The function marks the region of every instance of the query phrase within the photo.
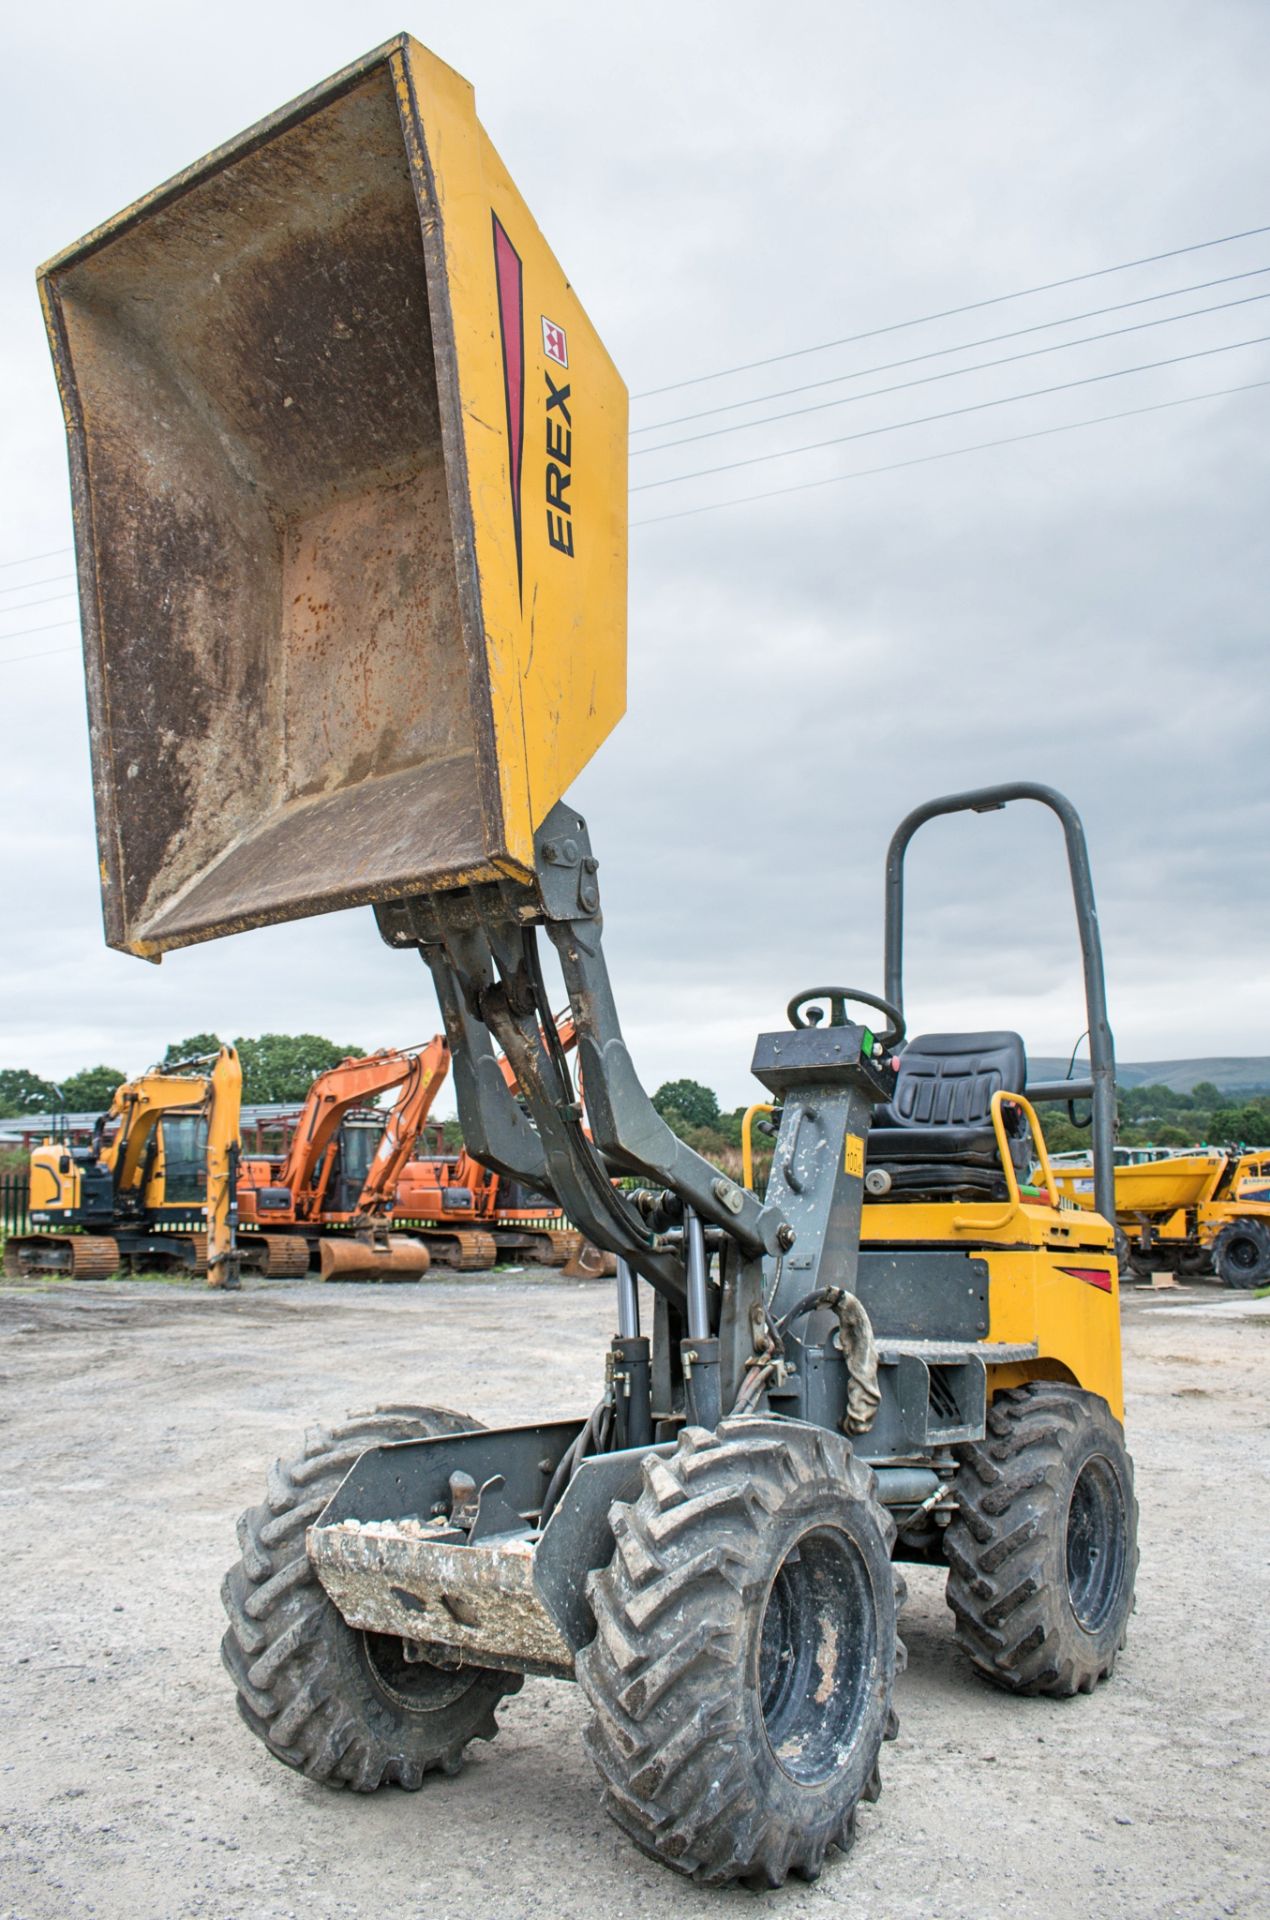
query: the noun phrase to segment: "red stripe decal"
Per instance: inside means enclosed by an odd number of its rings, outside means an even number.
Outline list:
[[[496,215],[492,214],[493,244],[508,431],[510,486],[519,586],[523,595],[522,515],[522,471],[524,415],[524,372],[523,275],[521,259]]]
[[[1063,1266],[1057,1270],[1107,1293],[1112,1291],[1112,1276],[1105,1270]]]

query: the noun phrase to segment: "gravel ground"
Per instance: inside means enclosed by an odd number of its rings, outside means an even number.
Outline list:
[[[0,1499],[4,1563],[0,1666],[0,1919],[285,1920],[635,1915],[657,1920],[729,1912],[895,1917],[1264,1915],[1270,1911],[1265,1809],[1270,1773],[1264,1646],[1270,1305],[1201,1288],[1126,1298],[1129,1438],[1138,1464],[1143,1556],[1134,1629],[1117,1675],[1091,1699],[1012,1701],[978,1682],[956,1650],[938,1576],[913,1569],[903,1627],[911,1658],[898,1692],[901,1738],[884,1752],[884,1796],[863,1812],[854,1854],[831,1862],[819,1883],[765,1895],[699,1890],[637,1856],[605,1818],[581,1739],[583,1704],[573,1687],[533,1680],[503,1708],[501,1734],[454,1779],[431,1775],[420,1794],[337,1795],[278,1766],[239,1724],[218,1658],[220,1577],[234,1553],[234,1519],[312,1418],[392,1400],[431,1400],[503,1421],[581,1411],[598,1390],[611,1309],[608,1287],[509,1275],[379,1290],[307,1283],[222,1296],[146,1283],[0,1290]]]

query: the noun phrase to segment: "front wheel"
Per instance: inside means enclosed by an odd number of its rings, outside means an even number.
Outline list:
[[[644,1852],[705,1884],[741,1880],[774,1888],[792,1871],[814,1880],[830,1847],[851,1845],[858,1801],[878,1798],[880,1743],[896,1731],[891,1700],[897,1662],[897,1579],[889,1563],[894,1527],[876,1497],[874,1475],[839,1434],[790,1423],[744,1417],[723,1422],[717,1433],[689,1427],[670,1458],[648,1457],[639,1500],[610,1510],[616,1546],[610,1566],[589,1578],[597,1636],[578,1658],[577,1674],[592,1711],[586,1738],[613,1818]]]
[[[496,1704],[522,1684],[521,1676],[468,1666],[452,1671],[408,1659],[406,1643],[391,1636],[362,1632],[347,1625],[319,1582],[306,1554],[305,1534],[361,1453],[373,1445],[471,1431],[478,1423],[439,1408],[390,1408],[311,1433],[298,1460],[276,1464],[269,1477],[265,1503],[244,1512],[237,1530],[242,1557],[225,1578],[221,1594],[230,1623],[222,1642],[222,1659],[236,1687],[238,1709],[245,1723],[277,1759],[318,1781],[365,1792],[389,1783],[414,1791],[431,1769],[458,1772],[464,1747],[474,1738],[494,1738]]]
[[[959,1513],[943,1537],[950,1568],[947,1591],[958,1640],[980,1674],[1008,1692],[1065,1696],[1090,1691],[1112,1671],[1132,1612],[1138,1552],[1133,1470],[1121,1427],[1102,1398],[1069,1385],[1040,1381],[997,1394],[990,1408],[985,1439],[961,1446],[955,1489]]]
[[[1270,1283],[1270,1226],[1264,1220],[1250,1216],[1235,1219],[1221,1229],[1212,1244],[1212,1262],[1217,1276],[1226,1287],[1245,1291]]]

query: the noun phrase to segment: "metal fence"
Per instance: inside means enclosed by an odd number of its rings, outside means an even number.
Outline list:
[[[25,1173],[0,1173],[0,1234],[7,1235],[28,1231],[29,1176]]]

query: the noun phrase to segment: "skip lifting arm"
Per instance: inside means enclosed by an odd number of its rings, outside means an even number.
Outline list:
[[[599,888],[585,823],[563,802],[554,808],[536,838],[534,884],[507,882],[384,903],[375,908],[382,935],[391,947],[417,947],[434,975],[454,1060],[455,1087],[465,1136],[477,1156],[512,1177],[547,1188],[586,1236],[615,1253],[687,1315],[688,1263],[684,1235],[648,1201],[641,1205],[612,1188],[613,1175],[633,1176],[673,1195],[679,1206],[727,1235],[745,1262],[781,1252],[782,1215],[727,1178],[676,1137],[650,1103],[625,1047],[603,955]],[[586,1131],[543,986],[536,941],[542,926],[558,952],[569,998],[593,1139]],[[509,1089],[496,1057],[496,1041],[514,1070],[528,1120]]]

